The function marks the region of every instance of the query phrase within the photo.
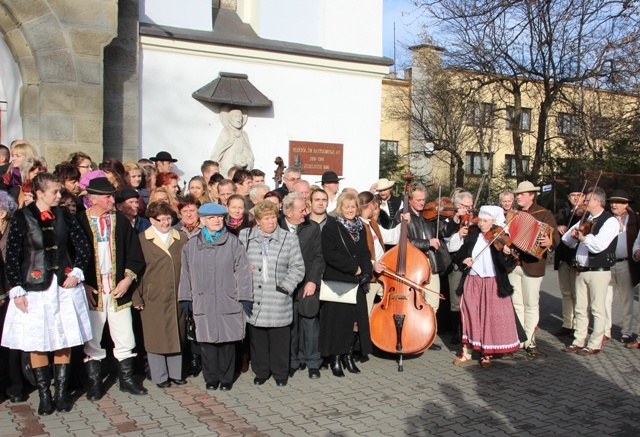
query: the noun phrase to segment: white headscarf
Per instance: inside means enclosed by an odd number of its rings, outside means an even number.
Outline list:
[[[480,209],[478,216],[479,218],[483,218],[495,220],[497,225],[503,227],[505,226],[505,218],[503,209],[501,207],[493,205],[483,205]]]

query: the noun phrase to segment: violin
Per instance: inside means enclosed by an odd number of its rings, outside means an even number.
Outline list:
[[[423,210],[423,217],[428,221],[432,221],[437,219],[438,215],[445,218],[453,218],[457,212],[458,209],[451,200],[450,198],[446,197],[442,197],[426,204]]]
[[[493,246],[499,251],[503,250],[504,246],[514,249],[515,247],[509,235],[504,232],[504,228],[498,225],[494,225],[491,229],[484,233],[483,234],[484,238],[490,242],[492,242]],[[517,258],[516,252],[512,252],[513,256]]]
[[[578,226],[578,231],[584,235],[586,235],[591,234],[594,223],[594,221],[590,219],[583,223]]]
[[[470,209],[467,213],[460,217],[460,223],[458,229],[465,227],[469,227],[469,231],[473,231],[478,229],[478,224],[479,220],[478,216],[474,214],[474,210]]]

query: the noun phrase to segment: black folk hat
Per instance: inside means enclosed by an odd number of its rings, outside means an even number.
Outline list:
[[[106,177],[99,177],[91,180],[86,188],[87,194],[96,194],[100,195],[105,194],[113,194],[116,192],[116,188],[112,185]]]
[[[298,311],[299,315],[303,317],[310,318],[316,317],[319,311],[319,299],[318,292],[314,293],[315,294],[300,299],[298,303]]]
[[[620,189],[617,189],[612,192],[612,195],[606,200],[609,202],[627,203],[630,204],[634,203],[634,200],[629,198],[629,197],[628,193],[624,190]]]
[[[584,193],[584,189],[585,185],[584,182],[579,182],[581,181],[573,180],[575,181],[570,181],[568,185],[568,193]]]
[[[333,171],[328,171],[324,173],[323,174],[321,179],[322,180],[317,182],[322,183],[323,183],[340,182],[338,181],[345,179],[343,178],[338,177],[338,175]]]
[[[165,151],[161,151],[160,153],[159,151],[155,157],[148,158],[153,162],[164,161],[177,162],[178,160],[173,158],[171,154],[170,153]]]
[[[139,193],[134,189],[129,187],[126,187],[116,193],[115,198],[115,202],[118,204],[124,202],[129,199],[133,198],[137,198],[139,197]]]

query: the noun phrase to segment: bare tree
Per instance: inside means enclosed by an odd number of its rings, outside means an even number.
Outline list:
[[[520,124],[521,98],[524,85],[534,86],[538,89],[539,111],[537,120],[536,145],[530,175],[535,181],[539,176],[548,139],[548,125],[552,108],[565,86],[593,81],[605,86],[623,83],[625,78],[636,73],[637,63],[629,60],[638,58],[638,2],[626,0],[429,0],[414,2],[425,9],[438,21],[438,25],[447,39],[447,63],[485,74],[485,83],[498,82],[514,97],[514,123]],[[513,136],[514,153],[518,163],[522,158],[522,143],[514,129]]]

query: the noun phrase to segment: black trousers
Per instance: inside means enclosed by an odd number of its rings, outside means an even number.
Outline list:
[[[250,333],[251,367],[257,378],[266,379],[271,375],[278,380],[287,380],[289,371],[290,335],[290,326],[279,327],[275,328],[262,328],[249,325]]]
[[[319,369],[322,362],[322,358],[319,349],[318,338],[319,340],[319,330],[320,326],[318,317],[311,318],[301,317],[298,312],[299,301],[295,300],[293,307],[293,323],[291,329],[291,361],[290,366],[293,370],[299,368],[300,364],[305,364],[311,369]]]
[[[232,383],[234,376],[235,351],[236,345],[234,342],[222,343],[209,343],[199,342],[202,364],[203,376],[206,383],[214,382],[227,383]]]

